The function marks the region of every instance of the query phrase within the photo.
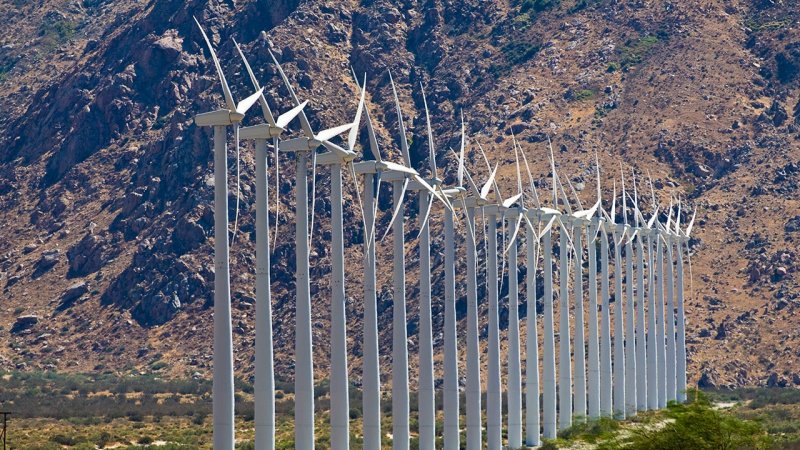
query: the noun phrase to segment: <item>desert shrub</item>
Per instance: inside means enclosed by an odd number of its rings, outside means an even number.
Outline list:
[[[768,437],[759,423],[738,418],[733,415],[714,409],[706,394],[693,392],[689,397],[692,401],[685,404],[671,402],[664,413],[667,418],[672,420],[661,427],[641,427],[632,431],[630,437],[619,440],[611,440],[602,444],[597,448],[609,450],[622,448],[636,450],[662,450],[683,449],[712,450],[765,449],[771,447]]]
[[[634,41],[629,41],[619,49],[621,67],[626,70],[631,67],[640,64],[643,60],[660,41],[659,36],[648,35],[640,38]]]
[[[536,12],[540,12],[549,9],[558,5],[560,0],[523,0],[520,6],[520,11],[524,13],[529,11]]]
[[[601,417],[601,418],[577,421],[569,428],[558,433],[560,438],[568,440],[579,439],[584,441],[593,443],[599,440],[606,439],[612,437],[616,431],[620,428],[619,422],[609,417]]]

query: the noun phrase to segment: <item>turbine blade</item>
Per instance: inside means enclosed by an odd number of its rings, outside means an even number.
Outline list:
[[[431,127],[430,116],[426,98],[424,88],[421,82],[420,83],[425,111],[427,127],[428,136],[429,152],[429,160],[431,168],[431,173],[433,178],[437,178],[436,169],[435,152]]]
[[[549,135],[548,136],[549,158],[550,158],[551,172],[553,180],[552,195],[553,205],[554,209],[557,209],[557,182],[558,176],[555,167],[553,150],[551,141]]]
[[[621,161],[620,163],[620,168],[622,184],[622,210],[623,222],[626,226],[628,224],[627,217],[627,204],[626,193],[624,173]]]
[[[571,192],[575,198],[577,202],[579,209],[583,210],[583,207],[579,197],[577,194],[577,192],[572,184],[570,178],[568,177],[564,177],[566,178]]]
[[[418,175],[417,171],[413,169],[407,167],[393,162],[385,161],[381,163],[389,170],[396,171],[396,172],[405,173],[413,175]]]
[[[235,243],[238,230],[238,221],[240,201],[240,152],[239,123],[235,122],[233,125],[235,140],[236,164],[236,193],[235,214],[233,234],[231,240],[231,248]]]
[[[300,102],[295,93],[285,73],[272,52],[268,48],[268,51],[273,61],[277,68],[279,73],[295,104],[299,106]],[[310,139],[314,137],[313,131],[304,110],[300,112],[299,118],[301,123],[301,127],[306,137]]]
[[[315,206],[316,196],[316,163],[317,155],[316,151],[311,151],[312,159],[312,177],[311,181],[312,187],[310,227],[308,233],[308,247],[311,248],[311,246],[314,228]]]
[[[367,239],[368,232],[366,223],[366,219],[364,211],[364,205],[360,194],[360,190],[358,184],[358,179],[354,167],[352,160],[347,163],[348,171],[352,177],[353,184],[352,185],[355,191],[356,196],[358,203],[364,234],[364,238]],[[368,249],[372,241],[367,241]]]
[[[480,190],[480,197],[485,199],[492,187],[497,173],[498,166],[497,164],[492,171],[490,176],[488,180]]]
[[[506,208],[510,207],[519,200],[522,196],[522,194],[521,193],[513,196],[509,198],[502,202],[502,206],[506,207]]]
[[[430,195],[429,198],[423,219],[422,225],[421,225],[417,235],[417,239],[427,227],[430,214],[434,197],[433,195]]]
[[[245,114],[263,95],[263,88],[261,88],[253,94],[252,94],[240,102],[239,103],[236,108],[236,112],[241,114]]]
[[[343,158],[351,154],[351,153],[339,146],[328,141],[322,141],[322,145],[327,149],[333,153]]]
[[[397,94],[395,85],[390,70],[389,75],[395,102],[398,119],[398,124],[400,135],[401,152],[405,162],[408,167],[411,167],[411,161],[405,129],[402,116],[402,112]]]
[[[696,206],[695,208],[692,217],[686,229],[685,233],[686,237],[690,237],[691,235],[692,228],[695,221],[697,210]]]
[[[243,61],[244,64],[254,88],[257,91],[261,89],[257,79],[247,59],[242,51],[238,42],[234,38],[233,40],[236,48]],[[275,120],[262,91],[261,97],[259,95],[259,101],[265,121],[271,126],[276,126]]]
[[[558,216],[555,216],[551,217],[547,224],[541,231],[538,237],[539,241],[546,234],[550,231],[555,221]]]
[[[461,112],[461,141],[460,152],[458,156],[458,172],[457,170],[458,186],[463,188],[464,174],[464,157],[466,141],[465,128],[463,113],[463,109]]]
[[[388,234],[388,233],[392,228],[393,224],[397,218],[401,206],[402,206],[409,180],[406,178],[403,183],[401,193],[398,201],[394,207],[394,210],[389,224],[384,234],[381,239],[382,242]]]
[[[366,76],[365,74],[364,82],[363,86],[365,87],[361,89],[361,97],[358,106],[356,115],[349,133],[348,140],[348,148],[351,152],[354,151],[354,148],[358,134],[359,129],[361,120],[361,117],[364,107],[366,88]]]
[[[539,197],[535,186],[534,181],[527,158],[524,152],[520,146],[520,152],[523,158],[524,163],[528,174],[529,182],[533,192],[535,202],[538,209],[541,209],[541,205]]]
[[[514,230],[511,236],[510,241],[508,245],[505,249],[504,254],[507,254],[510,249],[510,247],[516,243],[516,238],[520,228],[520,226],[524,216],[523,214],[519,214],[518,217]],[[510,273],[509,276],[511,276]]]
[[[315,139],[321,141],[327,141],[332,138],[341,134],[349,130],[353,127],[354,123],[350,123],[323,130],[315,136]]]
[[[213,47],[208,37],[196,17],[193,16],[194,20],[201,32],[211,55],[219,78],[221,82],[225,101],[227,108],[231,111],[236,111],[236,105],[234,101],[220,64],[219,60]]]
[[[370,151],[377,162],[382,162],[382,160],[375,133],[369,112],[369,108],[365,108],[366,121],[369,140],[370,147]]]
[[[521,170],[520,165],[518,148],[516,140],[512,130],[512,136],[515,153],[515,165],[516,169],[517,181],[518,193],[522,194],[523,192],[521,174]],[[522,206],[524,207],[524,203]]]
[[[285,128],[290,122],[302,112],[308,103],[308,101],[306,100],[288,111],[280,115],[274,125],[281,128]]]

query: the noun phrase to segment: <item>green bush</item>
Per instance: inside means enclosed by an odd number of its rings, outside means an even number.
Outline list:
[[[540,12],[549,9],[558,5],[560,0],[523,0],[520,6],[520,11],[524,13],[530,11],[536,12]]]
[[[623,69],[627,69],[633,66],[640,64],[643,60],[660,41],[659,37],[652,35],[648,35],[642,37],[635,41],[630,41],[620,49],[620,64]]]
[[[766,449],[771,447],[768,437],[760,423],[737,418],[730,414],[714,409],[707,396],[698,392],[693,392],[688,396],[694,400],[689,403],[683,404],[671,402],[663,414],[670,420],[661,426],[640,427],[633,430],[630,437],[606,442],[600,445],[597,449],[614,450],[623,448],[634,450],[681,450],[685,449],[702,450],[725,450]]]

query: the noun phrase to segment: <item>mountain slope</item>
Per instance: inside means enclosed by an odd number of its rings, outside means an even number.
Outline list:
[[[267,48],[273,50],[305,100],[315,128],[334,126],[355,113],[357,89],[349,70],[368,75],[368,104],[377,122],[383,157],[398,157],[396,120],[387,71],[396,80],[412,144],[414,166],[428,167],[420,83],[424,85],[431,110],[439,164],[452,184],[456,168],[448,149],[459,147],[459,114],[464,111],[470,136],[469,169],[481,179],[487,175],[476,141],[501,165],[500,184],[505,194],[515,189],[511,130],[528,154],[540,192],[548,192],[547,135],[553,136],[559,172],[571,178],[585,204],[594,201],[593,159],[599,154],[607,199],[621,163],[638,172],[640,193],[648,197],[645,172],[650,170],[663,211],[672,194],[699,208],[692,264],[693,284],[687,287],[688,340],[691,380],[716,385],[799,384],[797,306],[798,205],[796,195],[800,157],[796,116],[800,54],[797,5],[770,0],[697,2],[584,0],[339,2],[291,1],[187,2],[1,2],[0,58],[5,115],[0,120],[0,319],[4,324],[0,363],[7,368],[54,368],[60,370],[150,370],[154,363],[165,360],[172,376],[206,375],[210,366],[213,220],[210,131],[195,127],[192,116],[220,105],[220,89],[192,16],[198,16],[217,46],[236,99],[252,92],[230,38],[241,41],[274,107],[283,112],[291,105],[271,66]],[[254,339],[254,170],[252,145],[243,146],[240,232],[231,253],[237,371],[249,377]],[[291,379],[293,355],[293,161],[281,155],[279,234],[272,261],[278,375]],[[312,275],[315,350],[321,379],[327,371],[328,178],[320,169]],[[388,369],[391,344],[390,244],[379,245],[379,300],[382,353]],[[360,270],[348,270],[348,311],[353,373],[358,377],[361,329]],[[411,202],[407,222],[409,332],[412,352],[416,341],[416,205]],[[348,267],[360,268],[360,217],[356,206],[345,208]],[[441,216],[433,212],[433,255],[436,272],[442,259]],[[434,272],[434,327],[442,326],[441,274]],[[9,330],[17,317],[35,313],[40,321],[22,333]],[[382,191],[379,232],[388,226],[390,193]],[[15,36],[24,33],[38,38],[21,44]],[[464,312],[463,284],[459,283],[459,308]],[[346,194],[349,206],[356,205],[351,187]],[[228,178],[235,199],[235,178]]]

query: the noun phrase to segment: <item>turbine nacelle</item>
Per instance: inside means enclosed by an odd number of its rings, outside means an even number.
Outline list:
[[[221,109],[213,111],[199,114],[195,116],[195,124],[198,126],[227,126],[240,123],[245,118],[244,114],[226,109]]]

